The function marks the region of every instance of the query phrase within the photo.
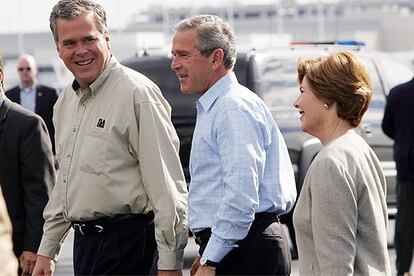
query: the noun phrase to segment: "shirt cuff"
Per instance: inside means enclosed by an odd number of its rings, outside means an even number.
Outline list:
[[[204,251],[203,256],[204,257],[213,262],[219,262],[234,248],[238,246],[238,245],[231,241],[222,239],[212,234]]]
[[[43,238],[42,239],[42,240],[38,250],[37,254],[43,256],[53,259],[56,262],[63,245],[63,243],[50,240]]]
[[[157,267],[158,265],[158,270],[181,270],[183,267],[183,260],[184,250],[179,250],[175,251],[158,251],[159,257]]]

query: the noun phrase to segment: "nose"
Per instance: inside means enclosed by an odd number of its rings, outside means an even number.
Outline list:
[[[300,96],[298,96],[298,97],[293,104],[294,107],[298,109],[299,109],[300,105],[299,107]]]
[[[82,55],[88,52],[87,49],[83,43],[77,43],[76,47],[75,52],[77,55]]]
[[[181,64],[181,61],[180,63],[177,56],[173,56],[173,58],[171,62],[171,69],[175,71],[176,71],[180,68]]]

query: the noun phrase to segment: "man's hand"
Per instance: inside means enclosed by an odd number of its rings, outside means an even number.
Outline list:
[[[22,276],[26,275],[30,275],[32,273],[35,266],[37,257],[36,253],[29,251],[23,251],[20,257],[19,258],[19,265],[22,271]]]
[[[215,267],[207,266],[199,266],[199,267],[195,275],[196,276],[215,276],[216,274],[216,269]]]
[[[180,270],[159,270],[158,272],[158,276],[182,276],[182,271]]]
[[[197,271],[200,266],[200,256],[197,256],[194,261],[191,267],[190,272],[190,276],[194,276],[195,275]]]
[[[37,260],[36,263],[32,276],[49,276],[53,275],[55,267],[55,264],[53,260],[47,257],[41,256],[37,256]]]

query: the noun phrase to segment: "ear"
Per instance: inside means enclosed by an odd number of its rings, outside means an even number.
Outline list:
[[[62,56],[59,49],[59,45],[60,44],[56,43],[56,49],[60,58],[62,59]]]
[[[213,69],[217,69],[222,66],[224,67],[224,63],[223,65],[224,59],[224,53],[222,49],[219,48],[214,50],[210,57],[211,61],[211,62]]]
[[[107,35],[104,35],[104,39],[105,39],[107,45],[107,49],[110,50],[111,49],[110,44],[110,39],[109,35],[105,34]]]

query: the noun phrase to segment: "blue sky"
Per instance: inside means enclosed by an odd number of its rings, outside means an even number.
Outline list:
[[[0,0],[0,7],[2,7],[2,12],[0,18],[0,33],[8,33],[20,31],[26,32],[41,31],[48,31],[48,17],[53,6],[58,0]],[[223,0],[135,0],[95,0],[99,3],[107,10],[108,24],[110,28],[122,27],[129,18],[131,14],[145,8],[149,5],[162,4],[169,7],[186,6],[192,5],[197,6],[202,6],[208,4],[215,6],[223,4]],[[261,2],[277,4],[278,0],[226,0],[224,3],[253,3],[255,4]],[[298,0],[298,2],[335,2],[339,0]]]

